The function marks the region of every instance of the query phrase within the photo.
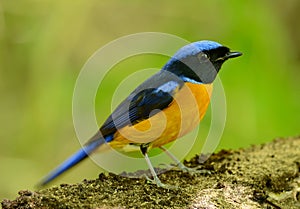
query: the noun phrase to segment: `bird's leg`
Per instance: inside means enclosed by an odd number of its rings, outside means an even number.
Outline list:
[[[203,170],[205,169],[198,170],[196,166],[196,168],[191,168],[187,167],[182,163],[170,152],[164,147],[162,146],[158,147],[165,152],[176,164],[179,169],[185,172],[194,173],[201,173],[210,174],[212,173],[208,170]]]
[[[158,185],[156,186],[163,187],[163,185],[160,180],[157,176],[157,175],[153,167],[149,158],[148,153],[147,155],[149,145],[147,144],[141,144],[140,147],[140,149],[142,153],[143,154],[147,164],[149,168],[153,178],[153,180],[152,180],[148,178],[146,179],[149,181],[156,184]]]
[[[170,152],[165,148],[162,146],[158,147],[165,152],[176,164],[177,167],[184,171],[187,171],[188,169],[188,167],[187,167],[182,163]]]
[[[152,180],[148,178],[146,179],[149,181],[156,184],[158,185],[156,186],[163,187],[163,185],[157,175],[152,165],[147,153],[145,153],[144,156],[148,166],[152,175],[153,179],[154,180]]]
[[[156,184],[157,186],[169,189],[177,188],[175,187],[163,184],[158,177],[154,169],[147,153],[148,149],[148,145],[146,144],[142,144],[140,147],[140,149],[142,153],[143,154],[147,164],[149,168],[153,178],[153,180],[149,178],[146,175],[146,179],[150,182]]]

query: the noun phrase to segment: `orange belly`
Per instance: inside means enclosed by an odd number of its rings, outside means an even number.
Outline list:
[[[108,144],[113,148],[125,151],[136,151],[124,148],[133,143],[137,149],[139,144],[148,143],[150,148],[158,147],[173,141],[178,138],[188,133],[196,127],[204,116],[209,104],[212,91],[212,84],[199,84],[185,83],[185,85],[177,92],[173,102],[166,108],[164,110],[157,113],[148,119],[140,122],[132,126],[126,126],[117,131],[114,135],[114,140]]]

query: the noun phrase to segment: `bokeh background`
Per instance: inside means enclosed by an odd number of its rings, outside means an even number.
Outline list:
[[[0,131],[0,200],[4,198],[14,198],[19,189],[32,189],[36,182],[51,169],[80,147],[72,122],[72,95],[77,76],[87,59],[101,46],[122,36],[134,33],[148,31],[170,33],[191,41],[206,39],[215,40],[243,53],[243,57],[225,64],[220,75],[225,89],[227,101],[227,122],[218,150],[239,148],[270,141],[274,138],[282,136],[294,136],[299,134],[300,104],[299,94],[300,90],[300,37],[299,16],[300,2],[296,0],[275,1],[267,0],[237,1],[192,1],[185,3],[181,1],[88,1],[49,1],[26,0],[22,1],[2,0],[0,4]],[[160,67],[167,61],[166,57],[148,57],[150,58],[127,62],[107,78],[104,90],[100,92],[96,100],[96,110],[99,123],[101,123],[110,112],[111,96],[119,82],[129,74],[143,68]],[[55,182],[56,184],[77,182],[85,178],[95,178],[101,170],[92,161],[87,160]],[[197,143],[186,158],[190,158],[200,150]],[[209,114],[202,124],[209,124]]]

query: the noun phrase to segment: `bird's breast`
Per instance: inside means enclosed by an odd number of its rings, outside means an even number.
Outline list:
[[[204,116],[209,104],[212,91],[212,84],[195,84],[186,82],[184,86],[174,95],[174,99],[170,105],[147,119],[140,122],[132,126],[128,125],[118,130],[114,135],[114,139],[110,142],[110,146],[125,151],[133,151],[132,147],[136,147],[138,149],[140,144],[149,143],[151,147],[158,147],[170,142],[188,133],[196,127]],[[130,149],[127,150],[128,146]]]

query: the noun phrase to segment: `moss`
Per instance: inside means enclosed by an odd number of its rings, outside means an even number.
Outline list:
[[[171,170],[163,173],[159,176],[163,183],[177,186],[177,188],[171,189],[159,188],[155,185],[147,183],[147,180],[140,178],[128,178],[113,174],[100,174],[98,178],[94,180],[84,180],[80,183],[71,185],[63,184],[54,187],[33,192],[29,191],[20,191],[19,196],[14,200],[2,200],[2,209],[19,208],[138,208],[245,208],[289,208],[291,209],[300,207],[299,197],[300,159],[300,138],[287,138],[285,139],[277,139],[267,144],[257,146],[253,146],[247,149],[233,150],[223,150],[218,153],[211,156],[202,165],[201,163],[206,156],[196,156],[189,161],[185,161],[185,164],[190,167],[195,167],[200,166],[204,169],[210,170],[212,174],[187,173],[181,171]],[[138,176],[144,174],[143,170],[128,175]]]

